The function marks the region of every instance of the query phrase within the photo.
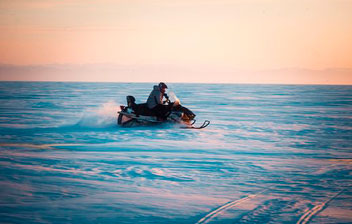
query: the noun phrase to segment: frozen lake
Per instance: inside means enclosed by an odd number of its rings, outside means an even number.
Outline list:
[[[149,127],[121,128],[115,124],[120,103],[125,105],[125,95],[134,95],[139,103],[145,102],[154,84],[150,83],[73,83],[27,82],[0,82],[0,223],[9,223],[212,223],[352,223],[352,86],[267,85],[207,84],[168,84],[180,99],[182,104],[194,112],[199,123],[208,119],[212,123],[205,129],[197,130],[181,129],[171,124]]]

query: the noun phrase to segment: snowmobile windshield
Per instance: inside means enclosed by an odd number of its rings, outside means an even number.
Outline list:
[[[177,98],[176,94],[172,91],[168,91],[168,94],[167,92],[170,102],[171,102],[175,104],[181,104],[180,100]]]

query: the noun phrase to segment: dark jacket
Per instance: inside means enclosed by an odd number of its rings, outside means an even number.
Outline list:
[[[162,99],[163,99],[163,95],[160,91],[160,89],[158,85],[155,85],[153,88],[153,89],[148,98],[147,103],[148,108],[151,109],[158,105],[159,104],[163,104]]]

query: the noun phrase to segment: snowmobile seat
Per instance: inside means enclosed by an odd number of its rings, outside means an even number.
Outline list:
[[[155,116],[155,114],[148,108],[147,103],[137,104],[134,102],[136,101],[134,97],[132,96],[127,96],[126,98],[128,107],[132,108],[136,115],[151,116]]]
[[[147,103],[144,103],[140,104],[134,104],[132,108],[136,114],[136,115],[149,116],[155,116],[155,114],[148,108]]]

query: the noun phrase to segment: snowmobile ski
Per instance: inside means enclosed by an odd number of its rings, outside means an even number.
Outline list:
[[[210,124],[210,121],[209,120],[205,120],[201,126],[197,127],[198,126],[193,126],[193,124],[189,126],[183,127],[180,128],[189,129],[202,129],[206,127]]]

